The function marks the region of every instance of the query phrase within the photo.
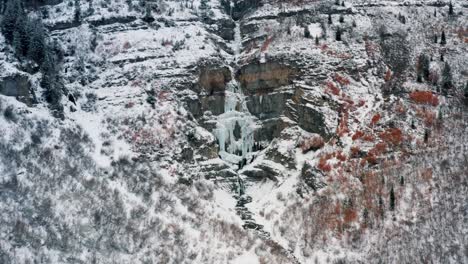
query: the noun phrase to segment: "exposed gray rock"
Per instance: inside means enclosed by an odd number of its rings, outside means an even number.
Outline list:
[[[245,94],[262,94],[271,92],[275,89],[283,86],[291,84],[297,72],[294,68],[288,65],[277,63],[279,62],[271,62],[265,63],[253,62],[242,67],[237,73],[236,78],[238,79]]]
[[[201,108],[201,113],[203,113],[206,111],[211,111],[212,114],[217,115],[224,113],[224,108],[225,96],[223,95],[214,95],[210,96],[204,96],[200,98]]]
[[[273,118],[271,119],[265,120],[261,122],[261,126],[255,131],[255,133],[254,137],[256,141],[265,141],[269,142],[273,140],[274,138],[278,137],[283,130],[284,129],[294,124],[292,122],[288,122],[283,118]]]
[[[255,95],[249,96],[247,102],[247,106],[250,112],[258,118],[261,119],[268,119],[278,117],[284,113],[287,100],[291,98],[292,94],[288,92],[279,92],[277,93],[272,93],[261,95]]]
[[[324,120],[323,114],[316,110],[306,105],[302,104],[296,105],[297,111],[297,121],[300,127],[309,132],[319,134],[327,138],[328,132]]]
[[[325,177],[322,172],[318,170],[306,162],[304,164],[300,175],[301,179],[304,183],[315,191],[316,191],[326,186]]]
[[[231,79],[231,73],[228,67],[206,66],[200,70],[199,79],[198,83],[203,90],[209,95],[218,94],[224,94],[225,89],[227,84]]]
[[[14,97],[18,100],[30,106],[34,103],[35,99],[33,94],[31,90],[31,84],[27,76],[18,74],[12,76],[8,76],[0,80],[0,94]]]
[[[282,174],[284,170],[284,167],[280,164],[268,160],[264,160],[259,163],[248,166],[240,172],[244,175],[253,179],[254,180],[269,179],[276,182],[278,179]],[[283,170],[280,169],[282,166]]]

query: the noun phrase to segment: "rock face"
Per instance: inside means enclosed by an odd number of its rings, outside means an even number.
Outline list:
[[[231,74],[229,68],[225,67],[219,67],[219,68],[212,66],[203,68],[200,72],[199,79],[199,83],[200,87],[204,89],[208,95],[220,94],[224,94],[226,88],[226,84],[231,80]]]
[[[322,172],[314,168],[314,167],[307,163],[305,163],[301,171],[300,177],[303,182],[310,188],[315,191],[316,191],[326,186],[326,180]]]
[[[218,115],[224,113],[225,93],[227,83],[232,80],[231,73],[229,68],[220,66],[205,66],[200,69],[198,80],[194,89],[199,95],[196,97],[188,97],[184,99],[190,112],[197,118],[201,117],[205,111],[210,111],[213,115]]]
[[[14,97],[18,100],[30,106],[34,103],[34,97],[31,91],[31,84],[27,76],[21,75],[16,75],[10,76],[3,78],[0,82],[0,94]]]
[[[297,113],[297,121],[301,128],[309,132],[313,133],[317,133],[321,135],[327,135],[326,127],[324,123],[324,119],[323,114],[309,106],[301,104],[296,105]]]
[[[291,93],[285,92],[278,92],[276,93],[271,93],[263,95],[253,95],[249,96],[247,103],[247,108],[248,106],[250,112],[258,118],[262,120],[278,117],[279,115],[284,114],[285,109],[287,100],[291,98]]]
[[[232,1],[225,0],[221,0],[221,4],[222,4],[226,13],[231,14],[231,15],[234,20],[238,20],[240,19],[250,11],[252,11],[257,7],[261,6],[262,2],[263,1],[257,0],[236,0]],[[232,2],[233,5],[231,5],[231,1]]]
[[[253,62],[241,68],[237,74],[236,78],[238,79],[245,94],[262,94],[270,92],[279,87],[291,84],[295,74],[298,72],[291,67],[277,62],[260,63],[258,62]]]

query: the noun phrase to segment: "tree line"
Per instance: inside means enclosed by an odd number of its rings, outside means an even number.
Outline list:
[[[3,18],[0,25],[1,32],[5,38],[6,42],[12,46],[16,57],[21,61],[32,62],[33,67],[32,73],[39,70],[42,76],[40,84],[44,91],[45,99],[56,113],[60,114],[62,110],[60,103],[62,92],[62,85],[59,74],[58,63],[62,56],[61,51],[57,43],[50,43],[46,37],[46,30],[43,25],[41,19],[28,16],[25,6],[39,2],[29,0],[25,1],[19,0],[3,0],[1,8]]]

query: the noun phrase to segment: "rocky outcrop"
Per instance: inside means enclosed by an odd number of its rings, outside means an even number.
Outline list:
[[[204,66],[199,72],[198,82],[194,85],[193,89],[199,96],[188,96],[182,100],[186,103],[188,109],[195,118],[199,118],[207,111],[211,112],[214,115],[219,115],[224,113],[225,93],[227,83],[232,80],[230,71],[228,67]]]
[[[297,71],[290,66],[276,62],[261,63],[255,62],[256,63],[251,63],[244,66],[238,71],[236,77],[240,83],[245,94],[263,94],[271,92],[275,89],[283,86],[291,84]]]
[[[297,122],[300,127],[307,131],[312,133],[316,133],[326,137],[328,133],[325,123],[323,114],[316,110],[310,106],[305,104],[298,104],[296,106]]]
[[[255,141],[264,141],[269,142],[280,135],[281,132],[286,128],[294,124],[282,118],[273,118],[271,119],[265,120],[261,122],[261,126],[255,131],[255,136],[254,134]]]
[[[326,180],[324,174],[320,171],[316,169],[308,163],[306,162],[303,167],[301,171],[300,178],[305,184],[306,185],[313,190],[316,191],[326,186]]]
[[[223,39],[227,41],[231,41],[234,40],[234,36],[235,32],[234,33],[235,23],[231,20],[233,19],[228,19],[222,18],[224,19],[212,20],[208,19],[207,23],[209,24],[213,24],[215,28],[211,29],[215,34],[219,36]]]
[[[218,157],[218,148],[215,137],[207,131],[201,128],[197,128],[192,130],[187,133],[187,139],[191,146],[187,149],[193,150],[192,153],[183,150],[181,155],[185,158],[189,157],[191,161],[195,154],[199,160],[204,160],[213,159]]]
[[[227,14],[231,14],[231,16],[234,20],[238,20],[240,19],[249,12],[251,12],[257,8],[262,5],[262,1],[258,0],[236,0],[232,1],[234,5],[231,5],[231,1],[227,0],[221,0],[221,3],[224,9]]]
[[[34,97],[31,91],[31,84],[28,77],[24,75],[16,74],[18,75],[7,76],[0,80],[0,94],[14,97],[18,100],[30,106],[35,102]]]
[[[263,160],[263,161],[259,163],[252,166],[250,166],[244,169],[241,173],[246,176],[254,180],[258,180],[267,179],[274,181],[278,181],[278,177],[281,176],[285,169],[282,165],[268,160]]]
[[[287,100],[291,98],[293,94],[286,92],[280,92],[276,93],[272,93],[263,95],[255,95],[249,96],[247,102],[247,106],[250,112],[251,113],[261,120],[273,118],[278,117],[284,113],[286,105]]]
[[[225,89],[228,82],[232,80],[230,70],[226,67],[215,67],[207,66],[209,67],[202,68],[199,75],[199,80],[198,85],[209,95],[220,94],[224,94]]]

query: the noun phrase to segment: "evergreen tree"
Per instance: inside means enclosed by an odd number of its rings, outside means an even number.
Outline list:
[[[307,38],[311,38],[311,34],[309,29],[307,25],[305,26],[304,27],[304,37]]]
[[[438,36],[436,35],[434,35],[434,43],[437,44],[438,42]]]
[[[405,181],[403,176],[400,176],[400,185],[403,186],[404,186],[405,182]]]
[[[333,22],[332,23],[332,18],[331,14],[328,14],[328,24],[332,24]]]
[[[342,30],[339,26],[336,31],[336,39],[337,41],[341,41],[342,39]]]
[[[419,58],[418,59],[418,74],[422,76],[425,80],[427,80],[429,79],[430,71],[430,61],[428,56],[424,54],[420,54]]]
[[[352,26],[355,27],[357,27],[356,21],[354,19],[352,22]]]
[[[417,79],[416,80],[418,83],[422,83],[422,77],[420,73],[417,74]]]
[[[88,0],[88,15],[90,15],[94,14],[93,0]],[[131,11],[130,9],[129,11]]]
[[[378,201],[379,209],[381,216],[381,218],[384,218],[384,203],[382,198],[379,194]]]
[[[74,3],[74,22],[79,23],[81,20],[81,4],[80,0],[75,0]]]
[[[315,37],[315,44],[318,45],[320,44],[319,38],[317,34]]]
[[[59,115],[62,109],[60,102],[62,94],[60,84],[57,80],[58,80],[57,70],[52,54],[46,52],[44,57],[44,61],[41,67],[42,78],[40,84],[44,91],[44,95],[46,100],[50,105],[51,109],[55,111]]]
[[[468,98],[468,80],[467,82],[464,89],[464,94],[465,98]]]
[[[430,133],[431,132],[427,129],[425,129],[424,138],[424,143],[427,143],[429,139]]]
[[[453,87],[452,80],[452,76],[451,69],[448,63],[445,63],[442,73],[442,78],[441,85],[442,91],[444,95],[447,95],[449,90]]]
[[[42,65],[44,58],[46,50],[47,50],[45,38],[45,31],[41,21],[39,20],[32,20],[28,25],[29,41],[28,58],[34,61],[39,65]]]
[[[126,0],[126,3],[128,7],[128,11],[130,11],[130,13],[133,9],[133,7],[132,0]]]
[[[339,20],[340,23],[344,23],[344,19],[343,15],[340,15]]]
[[[145,14],[142,20],[148,23],[150,23],[154,21],[155,20],[153,16],[152,15],[152,10],[150,5],[148,4],[146,4],[145,10]]]
[[[5,12],[4,13],[3,18],[1,21],[1,31],[5,38],[7,42],[12,43],[13,41],[14,33],[16,29],[17,20],[22,19],[26,17],[21,4],[20,0],[9,0],[6,4]]]
[[[391,211],[393,211],[395,208],[395,198],[394,189],[392,185],[390,192],[390,197],[389,206]]]
[[[442,31],[440,44],[443,45],[445,45],[446,44],[446,40],[445,31]]]
[[[208,4],[208,0],[201,0],[200,3],[199,9],[201,18],[204,20],[208,18],[208,14],[209,8],[210,8]]]
[[[17,56],[22,57],[26,56],[28,51],[29,43],[29,36],[27,30],[27,22],[28,24],[27,18],[23,12],[20,17],[16,20],[15,26],[15,30],[13,34],[13,46],[17,55]]]
[[[449,4],[449,15],[453,15],[454,14],[453,5],[451,1]]]
[[[437,12],[435,8],[434,11],[434,17],[437,17]]]

